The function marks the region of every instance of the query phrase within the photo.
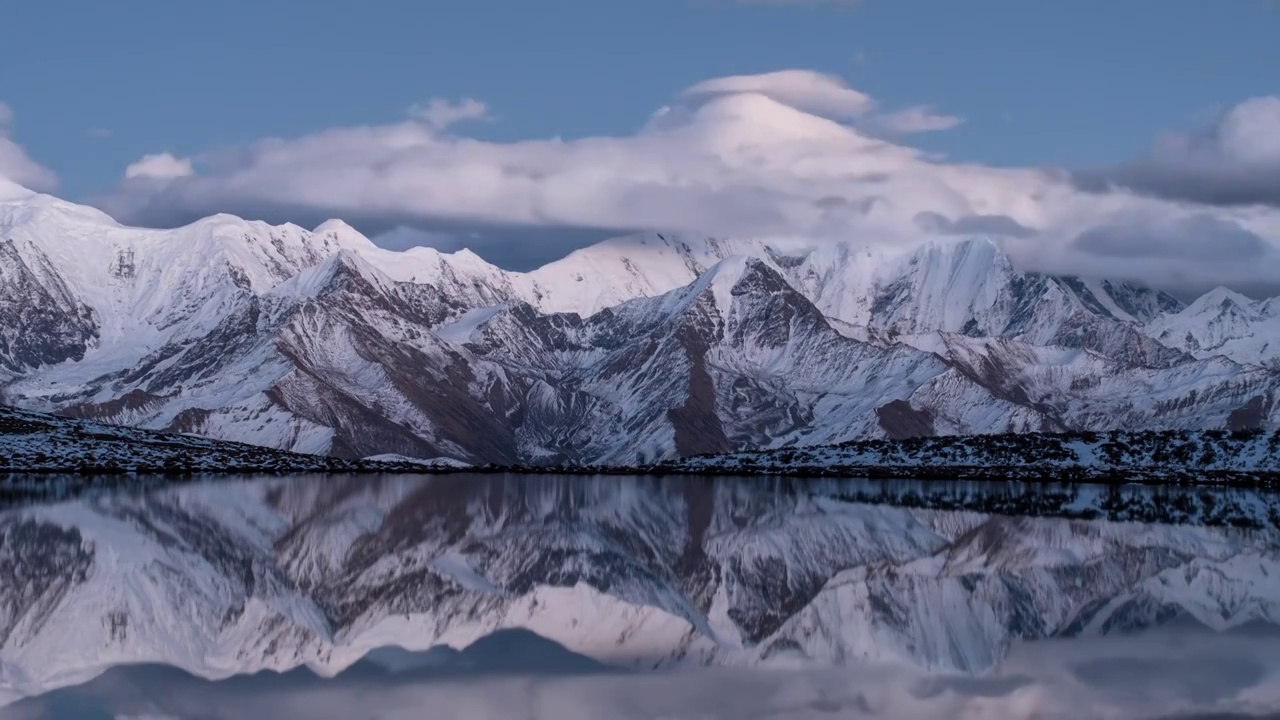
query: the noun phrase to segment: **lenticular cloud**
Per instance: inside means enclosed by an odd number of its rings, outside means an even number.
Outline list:
[[[488,107],[473,99],[466,106],[436,103],[436,114],[415,109],[407,120],[381,125],[334,128],[291,139],[269,139],[192,158],[155,154],[137,163],[115,191],[97,202],[123,222],[171,227],[218,211],[308,224],[341,216],[375,235],[401,226],[429,233],[480,237],[475,246],[501,265],[523,256],[550,259],[582,245],[571,231],[657,230],[740,237],[800,236],[818,241],[912,244],[942,233],[996,237],[1027,269],[1122,277],[1192,293],[1222,284],[1258,292],[1280,291],[1280,211],[1260,206],[1218,206],[1186,193],[1162,193],[1140,180],[1087,184],[1070,173],[1030,168],[1000,168],[950,162],[889,138],[952,127],[961,120],[925,106],[890,109],[831,75],[795,70],[706,80],[683,91],[631,135],[490,142],[450,132],[451,122],[488,117]],[[1250,101],[1219,136],[1256,138],[1267,104]],[[1224,151],[1212,155],[1217,173],[1237,156]],[[485,242],[483,228],[503,228],[502,239]],[[1098,243],[1103,237],[1114,237],[1122,252]],[[547,238],[547,230],[566,230],[562,239]]]

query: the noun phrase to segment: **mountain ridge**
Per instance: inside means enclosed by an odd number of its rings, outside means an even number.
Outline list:
[[[1275,305],[1259,301],[1224,318],[1208,300],[1187,306],[1161,292],[1110,280],[1050,276],[1018,270],[996,244],[984,238],[932,239],[914,248],[648,233],[603,242],[527,273],[506,272],[468,251],[384,251],[341,220],[325,222],[312,231],[218,215],[172,230],[127,229],[97,211],[38,194],[0,199],[0,400],[18,407],[342,457],[386,454],[452,458],[476,464],[643,464],[682,455],[829,443],[865,438],[1042,430],[1273,428],[1280,424],[1280,385],[1270,341]]]

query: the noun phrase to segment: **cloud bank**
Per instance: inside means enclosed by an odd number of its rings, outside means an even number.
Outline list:
[[[415,105],[410,108],[409,113],[410,117],[416,119],[437,130],[442,130],[464,121],[481,120],[489,119],[489,111],[486,104],[471,98],[466,98],[456,103],[442,98],[433,98],[424,105]]]
[[[374,234],[411,227],[431,237],[472,237],[471,246],[494,263],[522,269],[560,256],[590,240],[634,230],[682,231],[722,236],[802,236],[820,242],[911,244],[935,235],[984,234],[994,236],[1027,269],[1125,277],[1189,294],[1224,284],[1252,293],[1280,294],[1280,209],[1236,200],[1269,198],[1280,163],[1277,97],[1250,100],[1226,113],[1212,131],[1169,142],[1150,158],[1098,174],[958,163],[919,151],[900,139],[910,133],[946,130],[962,120],[925,105],[891,109],[834,76],[803,70],[708,79],[684,90],[629,135],[488,142],[452,132],[456,122],[489,118],[489,108],[479,100],[433,101],[413,109],[406,120],[380,125],[332,128],[301,137],[267,139],[190,158],[153,154],[133,166],[117,189],[95,201],[123,222],[171,227],[216,212],[309,223],[339,216]]]
[[[1086,190],[1105,191],[1122,187],[1153,196],[1216,205],[1267,205],[1280,208],[1280,96],[1265,96],[1246,100],[1222,114],[1209,126],[1193,132],[1168,134],[1145,156],[1115,168],[1077,173],[1077,182]]]
[[[800,668],[764,670],[690,670],[656,674],[517,674],[434,677],[411,671],[401,674],[347,673],[330,682],[294,674],[217,684],[172,672],[140,672],[101,679],[77,691],[63,691],[0,709],[4,720],[43,720],[73,709],[81,712],[67,717],[160,718],[215,720],[252,717],[321,720],[372,716],[389,720],[422,718],[425,707],[436,717],[538,720],[819,720],[888,719],[899,720],[1077,720],[1276,718],[1280,708],[1280,662],[1274,629],[1215,635],[1205,629],[1184,628],[1137,636],[1046,641],[1017,646],[999,671],[989,676],[933,675],[906,667],[852,664],[841,668]]]
[[[57,187],[58,179],[55,173],[31,159],[24,149],[11,136],[14,119],[14,113],[7,104],[0,102],[0,180],[6,179],[14,183],[39,192],[49,192]]]
[[[172,180],[193,175],[194,171],[192,163],[189,159],[179,158],[167,152],[156,154],[147,155],[125,168],[125,180],[141,179],[146,178],[164,181]]]

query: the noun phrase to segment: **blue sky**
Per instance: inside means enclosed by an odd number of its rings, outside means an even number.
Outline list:
[[[505,267],[531,268],[610,234],[649,230],[909,244],[938,234],[995,236],[1026,267],[1108,275],[1194,290],[1222,283],[1253,292],[1280,291],[1280,0],[541,0],[266,0],[217,2],[41,0],[7,6],[0,56],[0,177],[97,206],[129,225],[174,226],[217,212],[309,226],[338,216],[387,247],[470,248]]]
[[[62,194],[77,198],[113,185],[127,165],[145,153],[166,151],[187,155],[269,136],[293,136],[328,127],[394,121],[413,103],[432,97],[473,97],[486,102],[497,119],[470,131],[494,139],[624,133],[632,131],[680,89],[711,77],[799,67],[833,73],[889,105],[932,104],[967,121],[952,131],[919,139],[915,144],[959,158],[999,164],[1079,166],[1118,161],[1144,149],[1161,129],[1183,127],[1202,116],[1252,96],[1280,92],[1280,7],[1264,0],[1153,0],[1045,2],[1018,0],[882,0],[754,4],[720,0],[442,0],[432,1],[266,0],[195,3],[143,0],[116,3],[48,0],[13,4],[5,10],[6,40],[0,51],[0,97],[16,115],[16,135],[34,157],[60,174]],[[111,137],[90,137],[94,129],[109,131]]]

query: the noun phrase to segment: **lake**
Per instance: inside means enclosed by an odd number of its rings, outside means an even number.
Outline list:
[[[449,475],[443,476],[310,476],[219,479],[0,509],[0,718],[420,717],[426,705],[439,717],[655,718],[932,717],[1168,717],[1218,713],[1246,717],[1280,708],[1280,495],[1234,489],[1062,486],[986,483],[740,478]]]

